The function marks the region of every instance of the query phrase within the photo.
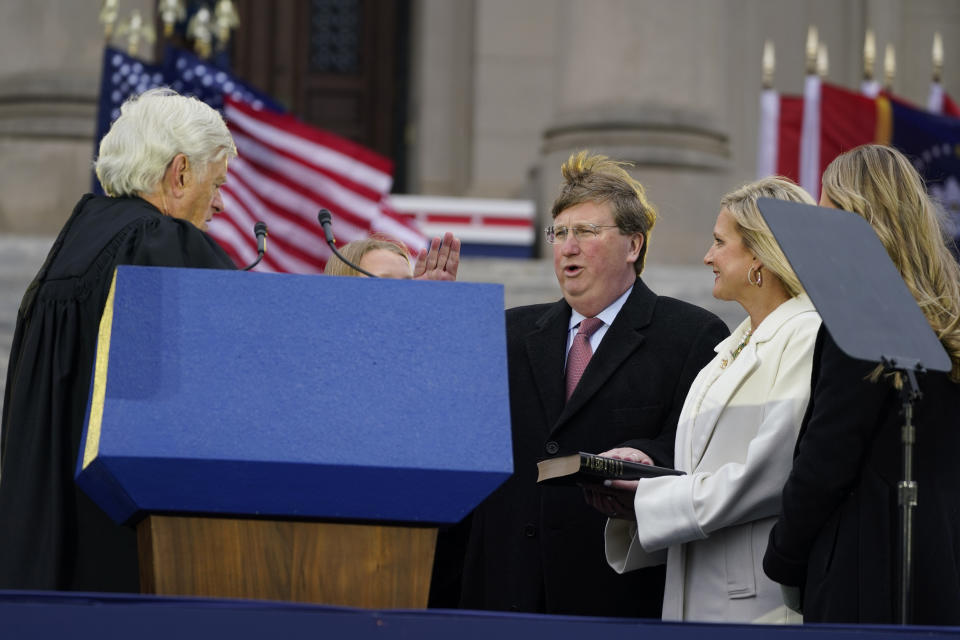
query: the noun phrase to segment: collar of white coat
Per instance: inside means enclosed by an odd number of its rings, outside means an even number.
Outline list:
[[[750,343],[755,345],[772,339],[783,325],[792,318],[803,313],[816,312],[815,308],[806,293],[802,293],[797,296],[791,298],[784,302],[768,315],[753,332],[750,339]],[[733,331],[730,336],[718,344],[715,348],[715,352],[720,353],[725,350],[730,351],[736,347],[750,323],[750,318],[746,317]]]

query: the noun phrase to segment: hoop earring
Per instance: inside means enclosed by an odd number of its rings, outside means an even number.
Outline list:
[[[750,267],[748,271],[747,278],[748,284],[756,286],[759,288],[762,287],[762,278],[761,269],[762,267],[754,265]],[[754,270],[756,270],[756,274],[754,278]]]

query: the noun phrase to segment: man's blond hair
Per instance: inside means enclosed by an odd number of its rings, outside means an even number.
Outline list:
[[[634,268],[638,276],[642,273],[649,244],[649,237],[657,218],[657,213],[646,197],[644,187],[623,168],[631,163],[610,160],[610,158],[584,150],[571,155],[560,169],[565,182],[561,187],[561,192],[553,204],[551,216],[555,219],[563,210],[587,202],[598,204],[609,203],[617,226],[623,235],[641,234],[643,238],[642,246]]]

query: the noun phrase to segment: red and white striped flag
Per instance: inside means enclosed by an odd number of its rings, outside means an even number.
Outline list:
[[[316,273],[321,271],[331,253],[316,217],[320,208],[328,208],[334,216],[334,229],[338,245],[366,237],[373,232],[384,233],[404,243],[413,251],[427,245],[426,239],[414,222],[393,212],[386,201],[392,184],[392,161],[353,142],[303,123],[291,115],[253,107],[241,101],[226,99],[225,116],[240,155],[229,163],[227,184],[222,188],[225,212],[214,217],[209,226],[209,232],[240,267],[251,262],[256,258],[256,244],[252,231],[255,222],[261,220],[269,226],[268,250],[257,270],[298,273]]]

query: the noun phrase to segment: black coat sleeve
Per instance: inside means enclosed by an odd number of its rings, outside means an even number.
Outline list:
[[[805,585],[808,558],[821,530],[857,484],[871,446],[882,423],[882,409],[890,384],[882,379],[875,383],[868,379],[876,364],[851,358],[841,351],[825,328],[821,328],[815,349],[812,379],[811,400],[801,428],[792,470],[784,487],[781,514],[771,533],[763,564],[764,571],[772,579],[784,585],[799,586]]]

